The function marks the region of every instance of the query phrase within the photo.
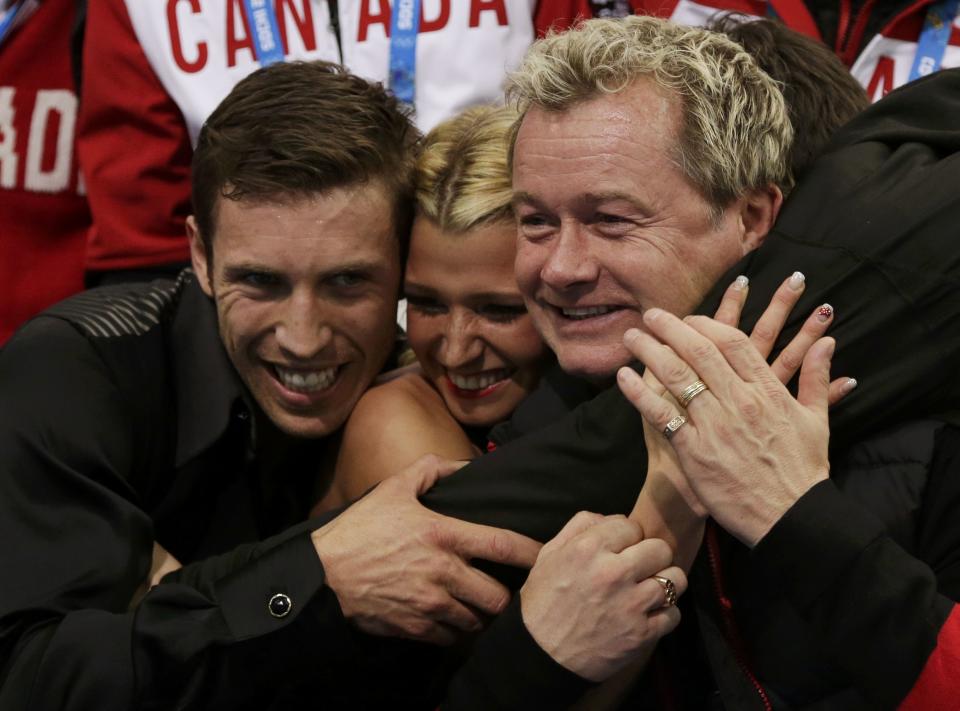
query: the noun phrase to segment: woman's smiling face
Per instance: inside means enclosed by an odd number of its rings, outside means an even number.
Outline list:
[[[481,224],[463,233],[445,233],[425,217],[418,217],[414,223],[404,289],[408,302],[408,338],[426,377],[441,395],[454,417],[464,426],[490,426],[507,418],[536,385],[547,349],[527,313],[513,274],[517,228],[510,219]]]

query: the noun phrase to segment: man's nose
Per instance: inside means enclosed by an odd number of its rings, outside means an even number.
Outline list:
[[[330,341],[332,332],[322,305],[314,295],[306,290],[294,291],[282,305],[283,310],[275,331],[277,343],[281,350],[290,357],[302,360],[307,360],[316,356]]]
[[[590,250],[590,237],[579,224],[561,224],[559,232],[545,247],[550,251],[541,269],[540,275],[543,282],[549,286],[558,289],[568,288],[577,284],[594,282],[598,277],[598,269]]]
[[[441,337],[437,353],[437,361],[447,369],[455,369],[465,367],[482,356],[483,346],[476,330],[477,325],[475,316],[460,310],[455,310],[448,315]]]

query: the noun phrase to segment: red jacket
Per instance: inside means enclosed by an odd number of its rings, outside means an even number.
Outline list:
[[[74,152],[74,133],[77,109],[70,64],[70,35],[74,20],[74,0],[44,0],[34,12],[21,16],[0,44],[0,346],[24,320],[82,288],[85,238],[90,219]]]
[[[836,38],[825,37],[803,0],[633,0],[628,0],[635,13],[666,17],[683,24],[702,26],[718,12],[733,11],[760,17],[777,16],[793,29],[832,45],[837,53],[868,92],[872,100],[877,100],[893,89],[907,83],[927,10],[935,0],[918,0],[906,3],[901,11],[892,16],[873,38],[864,36],[868,20],[876,10],[876,0],[866,0],[857,12],[853,13],[851,0],[837,0],[839,19]],[[591,0],[548,0],[541,3],[537,18],[537,29],[541,34],[553,25],[558,30],[568,26],[578,17],[591,17],[593,12]],[[951,36],[942,61],[942,68],[960,67],[960,26],[955,19]]]

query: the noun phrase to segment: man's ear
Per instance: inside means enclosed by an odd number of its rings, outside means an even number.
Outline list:
[[[768,186],[750,191],[743,199],[740,212],[742,230],[741,237],[741,247],[744,255],[760,247],[767,235],[773,227],[783,202],[783,194],[779,187],[770,183]]]
[[[195,217],[191,214],[186,221],[186,231],[190,246],[192,266],[197,278],[200,287],[209,297],[213,297],[211,277],[212,265],[208,263],[206,245],[198,227]]]

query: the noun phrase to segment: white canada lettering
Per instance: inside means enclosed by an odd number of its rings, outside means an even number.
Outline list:
[[[15,112],[13,104],[16,89],[12,87],[0,87],[0,187],[11,190],[15,187],[18,165],[18,156],[15,149],[17,134],[14,124]]]
[[[24,184],[26,189],[35,191],[52,193],[64,190],[69,186],[74,132],[76,117],[77,98],[68,90],[58,89],[56,90],[38,90],[29,133]],[[49,121],[54,113],[58,115],[59,121],[53,167],[44,171],[45,144]]]
[[[271,26],[268,3],[273,3],[284,53],[288,52],[288,30],[296,33],[306,51],[315,51],[317,47],[311,0],[251,0],[252,14],[249,18],[241,0],[227,0],[224,38],[227,68],[238,65],[238,51],[249,50],[249,61],[254,61],[254,49],[251,32],[255,33],[261,48],[266,52],[273,52],[277,47],[277,39]],[[184,38],[183,25],[198,29],[204,26],[202,19],[191,24],[191,15],[203,15],[203,10],[199,0],[167,0],[166,15],[171,50],[175,64],[182,72],[190,74],[199,72],[205,68],[208,60],[209,47],[207,40],[198,40],[188,31]]]

